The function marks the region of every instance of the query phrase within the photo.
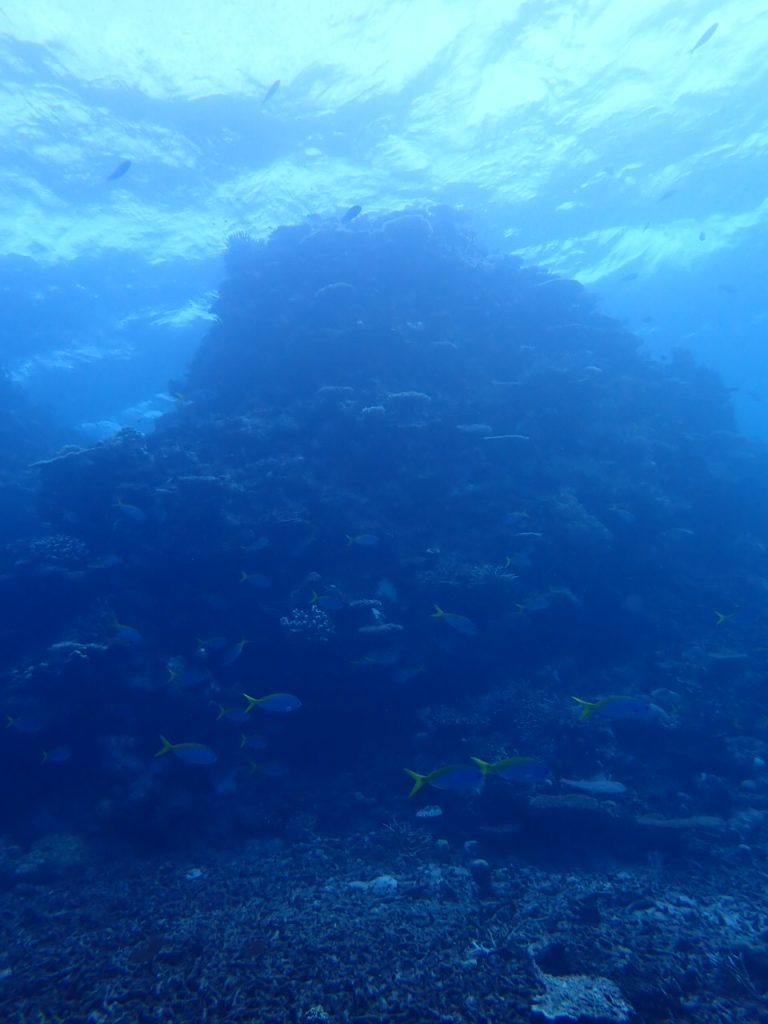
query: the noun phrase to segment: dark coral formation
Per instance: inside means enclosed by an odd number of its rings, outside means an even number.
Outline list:
[[[736,1019],[765,987],[765,908],[748,913],[747,883],[765,869],[768,804],[768,725],[760,692],[768,595],[768,461],[764,450],[736,434],[725,388],[682,352],[665,363],[651,358],[574,283],[481,251],[448,210],[280,228],[265,242],[232,237],[214,323],[178,391],[178,404],[150,437],[127,431],[91,448],[69,448],[37,459],[38,511],[5,549],[0,588],[4,612],[3,695],[9,722],[0,751],[0,771],[24,783],[1,798],[10,829],[24,837],[72,830],[96,836],[111,850],[201,849],[280,838],[280,850],[261,847],[252,880],[213,861],[203,877],[164,876],[165,914],[152,886],[130,935],[124,922],[137,880],[116,887],[114,945],[71,975],[50,967],[65,1013],[154,1021],[145,996],[152,986],[180,1013],[224,1020],[503,1021],[527,1014],[541,986],[540,1014],[568,987],[575,1006],[587,975],[618,1016],[625,998],[643,1021],[686,1019],[707,1004],[713,1021]],[[516,756],[546,761],[550,778],[512,782],[493,775],[456,793],[425,786],[409,804],[403,771]],[[35,981],[48,971],[33,935],[28,969],[13,944],[5,990],[22,1019],[36,1019]],[[581,721],[573,696],[594,701],[613,694],[652,710],[645,721],[629,721],[602,706]],[[296,713],[243,712],[243,694],[295,693],[303,705]],[[156,754],[161,734],[215,753],[208,767]],[[78,925],[80,952],[94,948],[102,911]],[[745,887],[730,911],[713,895],[739,878]],[[14,866],[3,865],[14,907],[20,884]],[[676,872],[694,867],[698,881],[685,888]],[[58,927],[39,912],[39,936]],[[694,924],[703,945],[684,946]],[[715,938],[721,916],[733,931]]]

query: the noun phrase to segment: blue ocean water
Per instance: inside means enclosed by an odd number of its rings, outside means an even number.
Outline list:
[[[768,712],[764,687],[768,591],[768,471],[763,263],[766,11],[758,3],[505,3],[283,4],[89,5],[49,0],[1,8],[4,137],[0,328],[0,772],[0,1011],[7,1022],[249,1022],[768,1021]]]

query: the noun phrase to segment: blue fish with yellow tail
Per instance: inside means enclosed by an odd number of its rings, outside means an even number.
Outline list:
[[[158,758],[171,752],[178,759],[186,763],[205,766],[213,764],[217,761],[217,756],[213,750],[204,744],[193,742],[171,743],[165,736],[160,735],[162,747],[154,756]]]
[[[293,694],[277,692],[261,697],[253,697],[244,692],[243,695],[248,703],[246,711],[251,712],[254,708],[258,708],[275,713],[289,713],[298,710],[302,705],[300,699]]]

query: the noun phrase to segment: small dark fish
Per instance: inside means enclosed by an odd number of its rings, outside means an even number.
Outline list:
[[[72,752],[69,747],[62,746],[53,748],[49,751],[43,751],[42,763],[55,765],[67,763],[72,758]]]
[[[109,175],[106,179],[106,181],[111,181],[119,179],[128,172],[132,165],[132,162],[129,158],[119,163]]]
[[[245,646],[251,642],[243,638],[242,640],[232,645],[225,650],[220,660],[222,665],[230,665],[235,663],[241,656]]]
[[[376,535],[368,533],[365,533],[354,536],[347,534],[347,546],[355,545],[363,547],[374,547],[378,545],[380,539]]]
[[[7,727],[22,733],[31,735],[37,733],[42,732],[45,726],[42,719],[32,716],[21,715],[17,716],[6,715],[6,721]]]
[[[276,779],[285,778],[288,773],[288,766],[282,762],[275,761],[259,763],[251,760],[250,765],[250,773],[258,773],[263,777],[269,779]]]
[[[629,283],[639,278],[639,273],[636,272],[632,272],[625,275],[619,279],[619,283]]]
[[[702,241],[706,240],[706,233],[703,231],[701,231],[698,237],[700,241]]]
[[[275,94],[279,88],[281,83],[281,80],[275,80],[272,84],[267,91],[262,101],[262,105],[265,105]]]
[[[659,198],[656,202],[663,202],[671,198],[676,195],[678,190],[674,188],[671,188],[664,192]]]
[[[689,52],[689,54],[692,54],[699,48],[709,41],[715,33],[718,27],[719,23],[715,22],[708,28],[698,40]]]
[[[341,219],[343,223],[348,223],[355,219],[362,211],[362,207],[356,203],[348,209]]]
[[[261,751],[265,749],[267,745],[266,741],[263,737],[256,735],[249,735],[245,733],[241,733],[241,740],[240,747],[256,751]]]

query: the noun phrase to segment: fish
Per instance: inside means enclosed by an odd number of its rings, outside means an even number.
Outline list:
[[[191,687],[210,681],[210,670],[202,666],[188,666],[181,657],[173,656],[166,663],[166,669],[169,675],[168,681],[182,687]]]
[[[115,635],[114,640],[125,645],[135,647],[140,646],[144,643],[144,639],[139,630],[132,626],[119,623],[114,623]]]
[[[361,212],[362,208],[359,204],[355,204],[348,209],[341,219],[343,223],[348,223],[355,219]]]
[[[217,754],[205,744],[193,742],[171,743],[165,736],[161,735],[161,749],[153,756],[157,758],[171,753],[178,759],[186,763],[204,766],[211,765],[217,761]]]
[[[349,662],[353,667],[385,667],[395,665],[400,661],[400,654],[396,652],[377,652]]]
[[[136,522],[145,522],[147,517],[143,509],[131,504],[123,502],[121,498],[111,506],[116,509],[125,518],[130,519]]]
[[[220,660],[222,665],[230,665],[237,661],[241,656],[245,646],[252,642],[244,638],[242,640],[232,645],[225,650]]]
[[[227,638],[222,636],[212,636],[205,638],[197,638],[197,647],[196,645],[197,654],[202,657],[207,657],[212,654],[220,652],[227,648],[228,644]]]
[[[510,782],[533,783],[547,781],[551,776],[551,772],[548,766],[543,760],[533,757],[517,757],[507,758],[494,763],[489,763],[478,758],[471,756],[471,761],[478,767],[484,776],[497,775]]]
[[[266,740],[261,736],[253,734],[249,735],[243,732],[241,735],[240,747],[256,751],[260,751],[265,749],[267,745]]]
[[[278,79],[273,82],[268,89],[264,96],[262,101],[262,105],[265,105],[275,94],[278,90],[281,84],[281,80]]]
[[[298,710],[302,705],[300,699],[294,695],[287,693],[278,692],[261,697],[253,697],[244,692],[243,695],[248,703],[246,711],[250,712],[257,707],[275,713],[288,713]]]
[[[589,780],[580,780],[568,779],[562,778],[560,782],[562,786],[593,795],[619,795],[626,792],[627,788],[623,783],[609,779],[601,778]]]
[[[469,618],[461,614],[445,611],[435,604],[435,612],[431,613],[431,617],[444,621],[449,626],[456,631],[468,636],[473,636],[477,635],[478,631],[476,624]]]
[[[70,748],[65,746],[59,746],[48,751],[44,751],[42,757],[42,763],[55,765],[67,763],[72,757],[72,752]]]
[[[119,179],[129,171],[132,165],[132,161],[129,159],[125,159],[119,163],[107,177],[105,181],[113,181]]]
[[[703,33],[689,52],[689,55],[693,53],[710,40],[718,28],[719,23],[715,22]]]
[[[6,715],[6,727],[24,734],[32,735],[43,731],[45,725],[42,719],[32,716],[21,715],[17,716]]]
[[[375,534],[364,533],[354,536],[347,534],[347,545],[349,546],[353,545],[365,547],[373,547],[378,545],[379,539]]]
[[[379,582],[376,588],[376,598],[395,604],[398,600],[398,593],[396,588],[392,582],[386,578],[382,578]]]
[[[243,724],[247,719],[247,709],[241,708],[228,707],[218,703],[217,721],[222,720],[228,721],[237,724]]]
[[[426,786],[432,786],[437,789],[451,791],[464,791],[468,790],[477,792],[482,787],[484,776],[481,770],[475,765],[461,764],[450,764],[438,768],[427,774],[422,774],[406,768],[402,770],[413,780],[413,786],[409,794],[409,800]]]
[[[583,721],[594,713],[602,714],[610,719],[643,722],[669,722],[669,715],[660,707],[645,699],[630,696],[616,695],[604,698],[595,702],[590,702],[574,696],[572,698],[581,708],[580,721]]]
[[[209,669],[196,666],[186,666],[183,657],[169,657],[165,665],[169,683],[174,683],[179,686],[196,686],[200,683],[205,683],[210,679],[211,674]]]
[[[714,614],[716,617],[716,625],[720,626],[724,624],[738,613],[739,609],[736,609],[730,612],[722,612],[714,609]]]

